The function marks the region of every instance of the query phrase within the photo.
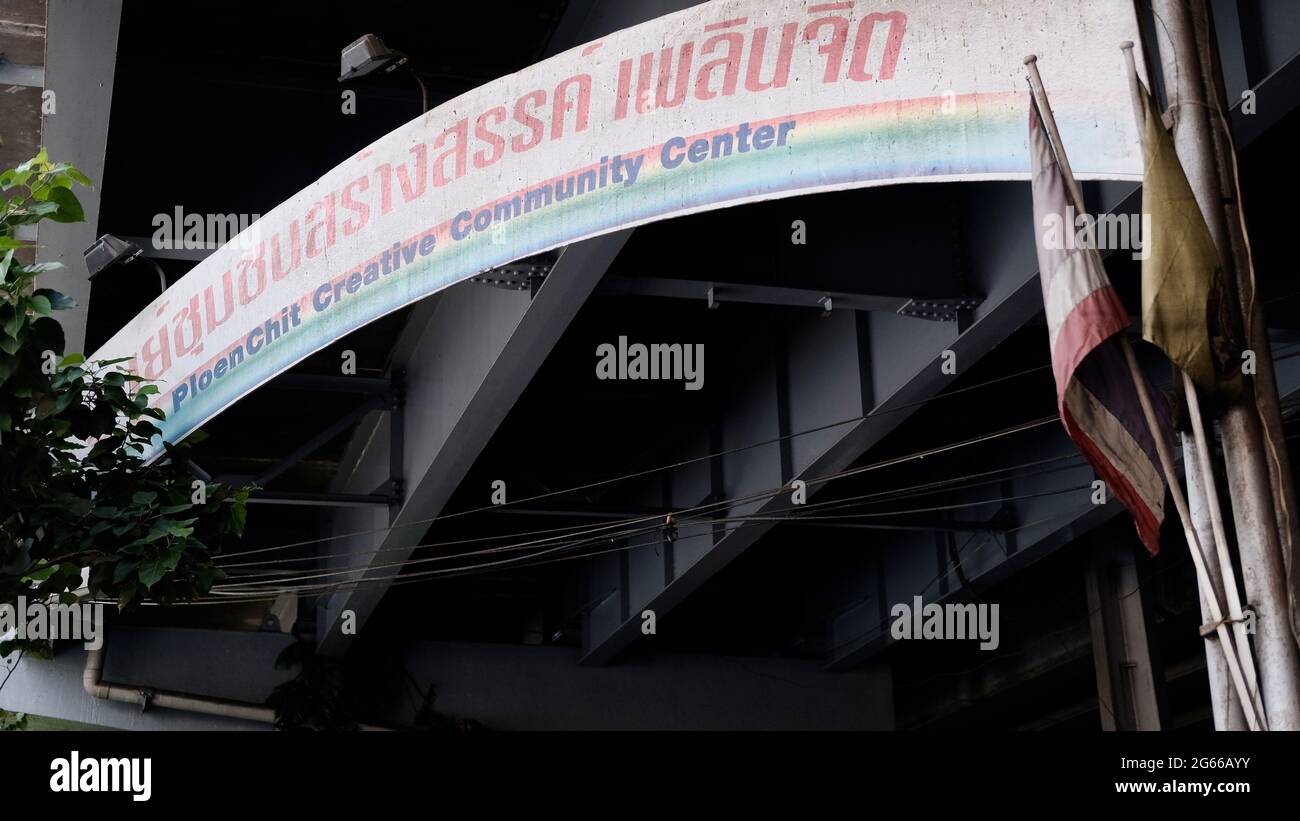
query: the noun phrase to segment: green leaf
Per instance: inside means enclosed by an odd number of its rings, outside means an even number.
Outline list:
[[[148,545],[144,539],[138,539],[124,545],[118,552],[131,555],[143,555],[146,551]]]
[[[89,499],[79,498],[73,498],[67,503],[66,508],[69,513],[79,518],[87,516],[91,511],[92,507],[92,503]]]
[[[16,311],[4,322],[3,330],[9,337],[16,338],[26,319],[26,312]]]
[[[19,165],[15,170],[20,173],[28,172],[42,168],[49,164],[49,160],[47,150],[43,145],[39,150],[36,156]]]
[[[137,491],[132,496],[132,502],[137,505],[150,505],[157,499],[157,493],[153,491]]]
[[[80,353],[73,353],[64,357],[60,362],[61,367],[83,364],[86,360],[84,355]],[[61,294],[47,289],[37,290],[36,293],[44,295],[50,300],[52,305],[57,309],[61,308],[54,296],[64,299],[69,299]],[[74,307],[74,303],[66,307]]]
[[[0,175],[0,190],[7,190],[15,186],[25,185],[29,179],[33,176],[32,172],[20,166],[18,169],[7,171],[2,175]]]
[[[140,564],[139,560],[129,560],[118,563],[114,569],[113,580],[115,584],[121,583],[133,573]]]
[[[119,594],[118,603],[119,610],[127,608],[138,595],[138,586],[134,583],[128,583]]]
[[[93,187],[92,181],[80,171],[73,166],[69,165],[66,172],[75,182],[85,187]]]
[[[53,310],[64,310],[77,307],[75,300],[53,289],[37,289],[32,295],[42,297],[48,301]],[[72,354],[62,360],[64,364],[81,364],[86,360],[83,354]]]
[[[52,306],[48,298],[42,295],[33,295],[28,301],[29,305],[34,312],[41,315],[47,315],[52,311]]]
[[[46,566],[28,575],[27,578],[34,581],[43,581],[52,576],[57,568],[53,566]]]
[[[26,246],[26,243],[9,236],[0,236],[0,250],[20,249]]]
[[[153,562],[139,568],[138,577],[140,583],[144,585],[146,589],[151,589],[168,572],[161,562]]]
[[[75,400],[80,398],[79,393],[72,391],[60,393],[53,406],[51,415],[60,415]]]
[[[54,188],[49,193],[49,201],[57,204],[57,212],[50,217],[54,221],[64,223],[83,222],[85,217],[83,208],[75,194],[69,188]]]

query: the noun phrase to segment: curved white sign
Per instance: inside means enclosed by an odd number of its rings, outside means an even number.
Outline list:
[[[819,3],[730,0],[707,3],[615,33],[480,87],[437,107],[356,153],[205,259],[114,336],[93,358],[134,357],[133,370],[160,383],[164,438],[176,441],[255,388],[339,337],[385,314],[495,266],[578,240],[669,217],[760,200],[823,191],[916,181],[1028,179],[1023,55],[1036,52],[1078,177],[1139,180],[1141,169],[1119,42],[1139,39],[1131,3],[1121,0],[1055,0],[1048,4],[1013,0],[866,0]]]

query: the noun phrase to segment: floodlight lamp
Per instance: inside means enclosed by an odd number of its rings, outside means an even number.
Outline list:
[[[341,73],[338,82],[343,82],[371,74],[382,69],[390,71],[407,61],[406,55],[388,48],[381,39],[373,34],[366,34],[344,48],[341,53]]]
[[[126,264],[138,259],[145,260],[158,276],[160,285],[160,292],[165,292],[168,286],[165,273],[157,262],[143,255],[143,249],[134,242],[109,234],[104,234],[82,253],[89,272],[89,278],[92,282],[98,275],[118,264]]]
[[[116,264],[130,262],[142,253],[142,248],[134,243],[109,234],[105,234],[98,238],[83,254],[89,273],[89,279],[93,280],[96,276]]]

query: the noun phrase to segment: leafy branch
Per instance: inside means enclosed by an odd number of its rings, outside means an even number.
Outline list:
[[[64,331],[51,313],[75,306],[71,299],[55,290],[37,287],[37,277],[61,265],[35,262],[36,245],[17,238],[17,228],[47,220],[76,223],[85,217],[73,187],[91,184],[72,164],[51,162],[43,148],[34,159],[0,174],[0,479],[0,604],[14,604],[19,598],[76,601],[81,592],[114,598],[123,609],[147,600],[164,604],[193,599],[207,592],[222,574],[213,561],[223,542],[244,532],[248,489],[195,481],[187,469],[190,445],[202,439],[197,433],[181,444],[165,444],[163,457],[147,465],[142,456],[166,415],[149,403],[159,387],[120,367],[128,360],[88,361],[79,353],[65,355]],[[21,648],[46,656],[49,648],[14,640],[0,644],[0,656]]]

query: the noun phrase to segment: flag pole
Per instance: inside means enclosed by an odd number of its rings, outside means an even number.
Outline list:
[[[1244,589],[1256,616],[1253,639],[1263,700],[1269,708],[1269,727],[1300,730],[1300,588],[1300,562],[1295,562],[1293,545],[1300,544],[1289,461],[1278,408],[1278,390],[1265,317],[1254,279],[1229,126],[1222,112],[1228,108],[1221,77],[1215,74],[1217,48],[1211,33],[1206,0],[1151,0],[1152,11],[1161,22],[1157,29],[1162,71],[1175,113],[1174,147],[1223,265],[1224,306],[1244,322],[1245,346],[1253,353],[1254,375],[1246,375],[1247,390],[1225,408],[1221,422],[1225,465]]]
[[[1156,446],[1157,454],[1181,521],[1200,585],[1205,594],[1213,622],[1226,658],[1249,725],[1253,731],[1262,728],[1244,680],[1243,674],[1214,589],[1210,582],[1201,545],[1191,522],[1190,513],[1183,491],[1173,467],[1173,460],[1166,442],[1159,432],[1160,426],[1147,391],[1147,386],[1127,336],[1120,333],[1120,343],[1136,389],[1140,405]],[[1087,213],[1084,202],[1066,156],[1036,63],[1036,55],[1030,55],[1023,59],[1029,74],[1028,78],[1041,119],[1053,143],[1057,160],[1077,213]]]
[[[1191,437],[1199,462],[1201,483],[1210,515],[1216,545],[1221,576],[1237,649],[1256,712],[1266,721],[1266,714],[1258,684],[1254,661],[1236,583],[1236,576],[1228,549],[1228,544],[1208,444],[1207,435],[1194,383],[1185,371],[1179,370],[1192,423]]]
[[[1199,464],[1199,479],[1211,522],[1220,574],[1220,580],[1231,619],[1237,651],[1256,711],[1267,721],[1257,678],[1256,670],[1237,587],[1236,575],[1231,557],[1208,445],[1207,429],[1201,412],[1196,385],[1184,369],[1174,366],[1181,379],[1191,422],[1190,438]],[[1127,40],[1119,46],[1125,56],[1129,76],[1132,101],[1139,136],[1148,157],[1153,148],[1145,143],[1145,127],[1146,107],[1136,67],[1133,42]]]

